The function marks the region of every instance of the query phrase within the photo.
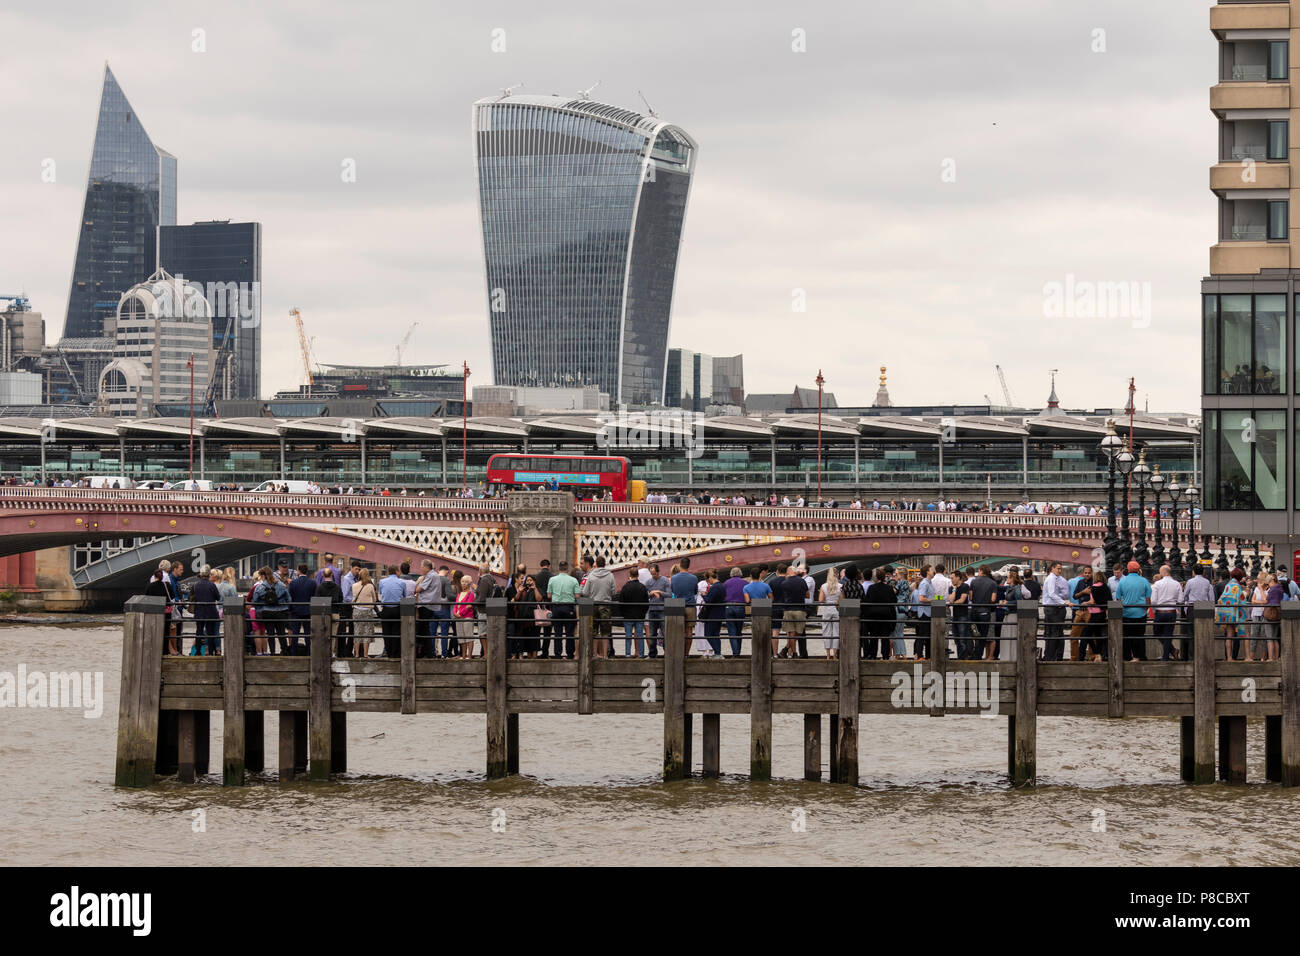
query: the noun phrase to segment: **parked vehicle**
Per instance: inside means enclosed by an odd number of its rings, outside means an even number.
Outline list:
[[[300,480],[273,480],[264,482],[250,490],[256,493],[285,492],[299,494],[309,494],[311,489],[311,482]]]
[[[133,480],[123,476],[87,476],[87,481],[90,488],[95,489],[131,489],[135,486]]]

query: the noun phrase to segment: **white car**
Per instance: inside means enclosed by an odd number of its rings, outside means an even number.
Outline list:
[[[166,490],[171,487],[170,483],[162,480],[146,480],[138,483],[134,486],[136,490]]]
[[[275,492],[284,491],[295,494],[311,494],[312,482],[300,480],[274,480],[264,482],[251,489],[254,493]]]

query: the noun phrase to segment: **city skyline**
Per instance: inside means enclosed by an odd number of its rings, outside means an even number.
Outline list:
[[[55,17],[0,14],[8,32],[29,37],[48,79],[35,96],[5,104],[26,134],[23,149],[0,158],[0,198],[17,226],[0,239],[0,272],[51,319],[62,311],[71,257],[66,225],[77,212],[93,76],[108,58],[156,137],[187,164],[177,222],[221,219],[260,221],[266,230],[265,355],[264,393],[297,384],[296,346],[287,308],[300,307],[321,361],[385,361],[411,320],[422,320],[407,360],[472,366],[471,384],[487,384],[490,364],[473,168],[463,109],[486,91],[526,81],[522,93],[573,92],[599,81],[602,100],[639,104],[638,92],[707,146],[680,260],[671,345],[713,354],[747,353],[747,385],[756,392],[810,384],[819,367],[844,404],[869,404],[877,366],[889,365],[891,394],[897,403],[1001,401],[993,364],[1003,364],[1019,404],[1040,405],[1055,367],[1063,405],[1122,405],[1129,374],[1138,376],[1138,404],[1155,410],[1191,407],[1199,305],[1183,276],[1206,273],[1207,221],[1200,157],[1215,134],[1189,73],[1214,82],[1212,45],[1202,14],[1153,19],[1117,3],[1097,3],[1084,14],[1004,4],[993,11],[949,3],[942,18],[906,10],[870,29],[843,10],[805,11],[766,4],[739,18],[726,11],[698,11],[689,30],[636,21],[644,42],[626,49],[627,14],[602,12],[572,37],[523,6],[507,6],[491,18],[451,12],[436,23],[411,7],[412,30],[391,49],[371,39],[338,37],[343,8],[326,8],[313,25],[238,3],[186,27],[125,16],[74,50],[57,49]],[[1147,314],[1127,317],[1070,310],[1049,319],[1051,285],[1146,288]],[[1119,335],[1134,361],[1098,364],[1088,342]],[[430,35],[448,50],[431,69],[417,54]],[[14,80],[34,61],[20,51],[0,71]],[[292,50],[281,72],[263,53],[287,42]],[[345,48],[358,66],[340,72],[329,59]],[[132,58],[143,37],[150,54],[148,71]],[[58,163],[54,183],[40,181],[45,158]],[[282,81],[278,97],[258,97],[257,88]],[[251,41],[240,17],[268,34]],[[392,315],[375,334],[375,314]],[[342,181],[350,158],[356,182]]]

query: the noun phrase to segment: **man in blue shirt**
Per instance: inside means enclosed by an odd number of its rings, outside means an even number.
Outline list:
[[[1123,604],[1123,630],[1127,661],[1146,661],[1145,638],[1148,608],[1152,591],[1151,584],[1141,575],[1139,563],[1131,560],[1127,566],[1128,573],[1120,580],[1114,598]]]
[[[696,603],[699,579],[696,575],[690,572],[690,558],[683,557],[679,563],[681,570],[670,577],[670,585],[673,598],[681,598],[685,603],[685,629],[687,637],[686,648],[688,655],[696,617]]]
[[[746,605],[751,605],[754,600],[766,599],[772,596],[772,589],[765,581],[761,580],[761,570],[756,566],[750,573],[750,578],[743,588],[744,601]],[[760,653],[763,635],[752,634],[751,653]],[[771,642],[773,656],[777,653],[777,641],[774,637]]]
[[[379,614],[381,620],[384,639],[384,656],[390,658],[400,658],[400,612],[399,603],[406,595],[406,582],[398,575],[399,567],[390,565],[386,569],[386,576],[381,579],[379,586],[379,599],[381,603]]]

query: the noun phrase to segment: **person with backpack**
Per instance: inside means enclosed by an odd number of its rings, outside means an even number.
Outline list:
[[[270,646],[270,652],[260,652],[263,657],[267,653],[274,653],[274,644],[278,638],[280,654],[289,654],[289,649],[286,637],[286,622],[290,606],[290,596],[287,588],[269,567],[264,567],[257,572],[259,580],[253,590],[252,604],[257,609],[257,616],[264,626],[267,636],[262,642],[263,646]]]

